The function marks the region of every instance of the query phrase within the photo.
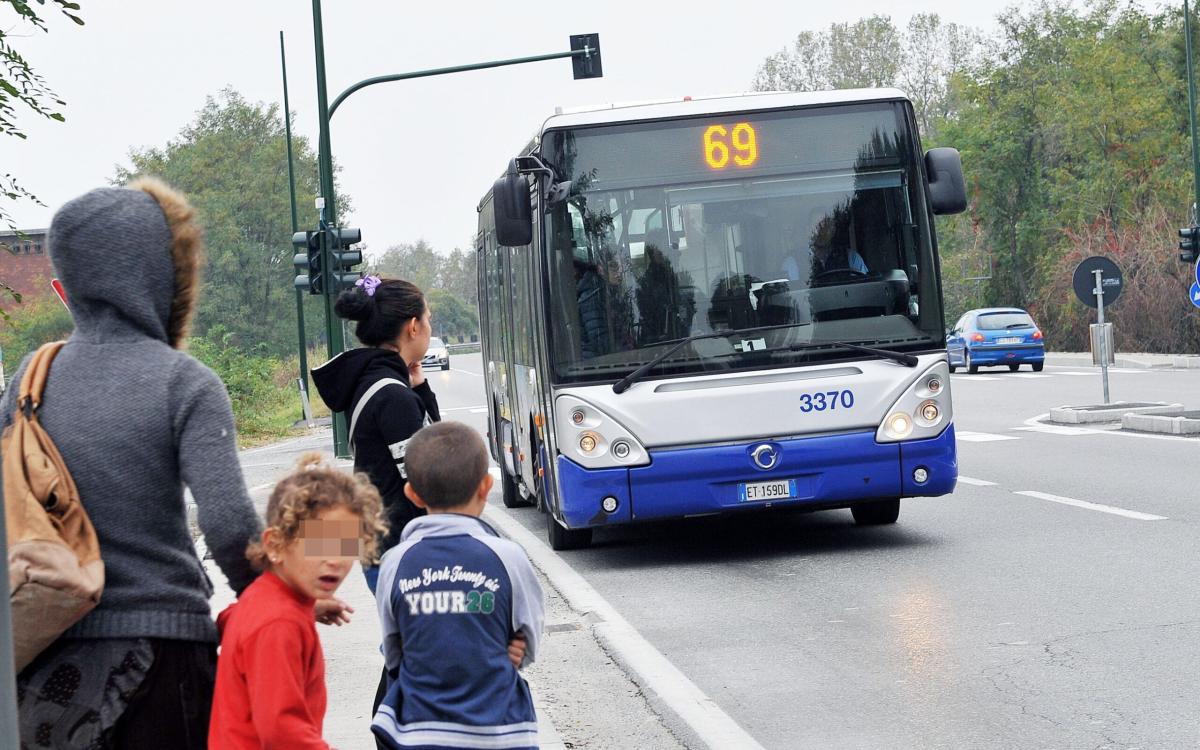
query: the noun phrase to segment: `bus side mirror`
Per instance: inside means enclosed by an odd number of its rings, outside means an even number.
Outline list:
[[[968,203],[960,155],[955,148],[933,148],[925,154],[925,164],[928,177],[932,212],[937,215],[960,213],[966,209]]]
[[[507,174],[495,182],[493,188],[493,204],[498,245],[509,247],[518,247],[528,245],[532,242],[532,219],[528,183],[516,170],[514,165],[509,170]]]

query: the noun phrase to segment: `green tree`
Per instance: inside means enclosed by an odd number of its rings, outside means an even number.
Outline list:
[[[66,103],[59,98],[11,43],[11,32],[0,22],[0,134],[26,140],[27,136],[17,123],[20,109],[51,120],[61,122],[66,119],[60,110]],[[35,195],[20,184],[14,174],[0,171],[0,222],[11,231],[18,231],[7,204],[24,200],[44,205]],[[48,33],[47,23],[26,0],[1,0],[16,13],[19,25]],[[81,6],[68,0],[51,0],[65,17],[82,26],[84,22],[77,14]],[[21,296],[0,277],[0,293],[20,302]],[[0,319],[9,320],[9,316],[0,309]],[[0,251],[13,251],[10,247],[0,244]],[[39,4],[45,5],[45,0],[38,0]]]
[[[432,313],[434,331],[438,336],[464,338],[479,334],[478,313],[460,298],[447,290],[436,288],[427,292],[427,300]]]
[[[962,108],[944,130],[944,141],[961,149],[973,200],[972,216],[993,259],[994,274],[984,295],[988,303],[1032,306],[1061,269],[1057,262],[1086,227],[1097,221],[1119,228],[1124,223],[1141,220],[1155,204],[1184,201],[1189,170],[1187,137],[1181,126],[1176,104],[1187,99],[1180,84],[1185,78],[1173,65],[1173,43],[1180,30],[1166,15],[1152,15],[1104,1],[1082,12],[1065,5],[1045,3],[1027,11],[1011,10],[1000,17],[999,52],[961,86]],[[961,250],[948,243],[948,255]]]
[[[221,329],[222,345],[236,345],[247,350],[262,343],[267,354],[276,355],[296,349],[296,332],[290,214],[285,125],[278,105],[249,102],[230,88],[211,98],[174,140],[161,147],[131,151],[131,167],[119,169],[116,181],[122,183],[139,174],[156,175],[186,194],[196,207],[204,229],[207,262],[195,329],[197,336]],[[318,190],[316,157],[307,139],[293,137],[298,205],[311,206]],[[307,317],[320,320],[319,298],[313,297],[306,304]],[[340,210],[349,217],[350,201],[339,191]],[[306,328],[315,342],[321,326],[311,325]]]
[[[969,68],[978,56],[982,38],[978,31],[952,23],[945,23],[935,14],[919,14],[913,17],[903,32],[897,29],[889,17],[876,15],[851,23],[833,23],[826,31],[800,31],[791,47],[768,57],[760,67],[754,82],[754,89],[804,91],[869,87],[899,86],[912,97],[922,132],[930,135],[940,120],[950,116],[956,107],[950,82],[953,76]]]
[[[460,299],[472,309],[478,309],[478,291],[476,258],[474,254],[465,252],[456,247],[445,259],[442,265],[441,286],[446,290]]]
[[[439,254],[422,238],[413,243],[404,243],[390,247],[368,266],[372,273],[410,281],[423,291],[427,292],[440,286],[445,257]]]

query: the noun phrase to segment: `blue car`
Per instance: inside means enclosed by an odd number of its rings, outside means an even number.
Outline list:
[[[977,373],[980,366],[1006,366],[1014,372],[1023,364],[1029,364],[1036,373],[1043,369],[1045,352],[1042,333],[1027,312],[1018,308],[986,308],[967,311],[947,333],[946,342],[950,371],[954,373],[959,366],[964,367],[971,373]]]

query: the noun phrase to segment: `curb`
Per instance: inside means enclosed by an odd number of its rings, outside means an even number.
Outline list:
[[[1083,405],[1055,407],[1050,410],[1050,422],[1064,424],[1084,424],[1117,422],[1128,416],[1156,415],[1173,416],[1180,414],[1184,411],[1183,405],[1177,403],[1171,404],[1164,402],[1115,402],[1110,404]]]
[[[1122,429],[1127,430],[1185,436],[1200,435],[1200,412],[1191,412],[1176,416],[1136,414],[1127,414],[1122,417],[1121,422]]]
[[[1200,355],[1167,354],[1115,353],[1113,366],[1130,369],[1151,369],[1200,370]],[[1099,365],[1093,364],[1092,354],[1088,352],[1060,352],[1046,354],[1045,358],[1046,364],[1074,367],[1095,367],[1099,370]]]

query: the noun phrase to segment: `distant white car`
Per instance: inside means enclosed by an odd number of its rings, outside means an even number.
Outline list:
[[[421,363],[422,367],[438,365],[443,370],[448,370],[450,367],[450,360],[448,350],[444,342],[439,337],[431,337],[427,352]]]

